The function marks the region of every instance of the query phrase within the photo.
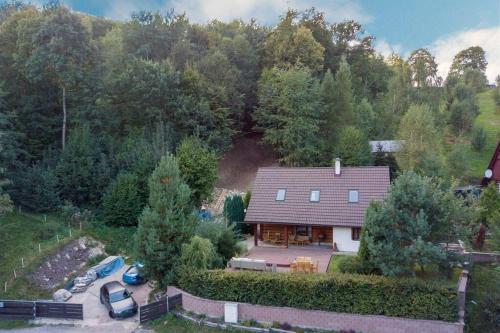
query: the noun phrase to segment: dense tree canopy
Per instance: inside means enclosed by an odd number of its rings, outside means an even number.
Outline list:
[[[183,176],[191,188],[195,205],[209,197],[214,181],[214,154],[222,154],[230,148],[235,136],[252,131],[262,133],[265,141],[273,146],[284,166],[328,166],[340,146],[350,145],[340,137],[344,129],[353,125],[363,133],[357,140],[410,139],[398,159],[404,169],[424,170],[425,174],[436,174],[442,165],[440,154],[419,154],[429,146],[434,153],[448,129],[455,135],[470,136],[478,109],[475,94],[485,89],[486,54],[480,47],[472,46],[458,53],[444,85],[437,74],[437,65],[433,55],[426,49],[414,50],[406,60],[395,54],[385,58],[376,52],[372,44],[374,38],[357,21],[328,22],[324,13],[312,8],[303,11],[287,10],[275,26],[262,26],[256,20],[223,22],[216,20],[203,24],[190,23],[188,13],[138,11],[125,21],[115,21],[74,12],[55,1],[41,9],[21,1],[7,1],[0,4],[0,164],[9,182],[3,188],[16,204],[35,211],[51,211],[67,201],[103,212],[103,194],[121,172],[137,177],[138,194],[144,204],[149,192],[146,180],[164,154],[177,151]],[[210,153],[205,161],[213,168],[203,175],[197,159],[187,158],[183,151],[194,149],[193,145],[176,150],[178,143],[189,137],[196,137]],[[426,139],[421,143],[412,141],[410,127],[422,119],[425,124],[433,117],[433,130],[420,134]],[[412,111],[411,105],[430,110],[421,116]],[[500,108],[498,88],[494,97]],[[368,159],[351,164],[369,164]],[[356,142],[357,147],[366,148],[362,142]],[[428,125],[418,125],[417,132]]]

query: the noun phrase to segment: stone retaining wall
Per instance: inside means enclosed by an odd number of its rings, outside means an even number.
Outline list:
[[[375,315],[363,315],[339,313],[314,310],[305,310],[286,307],[265,306],[242,303],[238,303],[238,314],[240,320],[253,320],[270,323],[277,321],[283,323],[285,322],[293,326],[331,330],[355,330],[356,332],[373,333],[463,333],[464,324],[430,320],[421,320]],[[183,294],[183,308],[188,311],[216,318],[224,318],[224,301],[217,301],[205,299],[194,296],[175,287],[169,287],[167,293],[171,296],[181,293]]]

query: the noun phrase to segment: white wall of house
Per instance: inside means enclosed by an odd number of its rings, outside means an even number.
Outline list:
[[[360,241],[356,241],[352,240],[352,232],[350,227],[333,227],[333,240],[337,245],[338,250],[344,252],[357,252],[359,248]]]

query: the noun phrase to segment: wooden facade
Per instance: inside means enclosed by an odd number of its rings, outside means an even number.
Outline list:
[[[297,244],[297,239],[302,240],[304,245],[308,243],[313,244],[333,244],[333,227],[329,226],[317,226],[274,224],[259,224],[259,233],[256,224],[254,224],[254,228],[255,245],[257,245],[258,241],[259,240],[267,242],[273,242],[280,243],[283,245],[288,246],[288,244]],[[303,239],[309,239],[305,243]]]

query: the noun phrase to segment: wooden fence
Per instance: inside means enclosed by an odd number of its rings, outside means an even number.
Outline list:
[[[44,317],[49,318],[74,319],[83,319],[83,304],[64,303],[45,301],[29,301],[7,300],[0,300],[0,320],[27,320]]]
[[[139,319],[140,323],[152,320],[157,319],[166,314],[174,309],[178,306],[182,306],[182,294],[178,294],[170,297],[165,297],[155,302],[142,306],[140,306],[139,311]]]
[[[58,318],[67,319],[78,319],[83,320],[83,304],[67,303],[45,302],[36,302],[36,317]]]
[[[4,300],[0,300],[0,320],[26,320],[35,319],[36,309],[35,310],[36,303],[31,301],[18,301]]]

